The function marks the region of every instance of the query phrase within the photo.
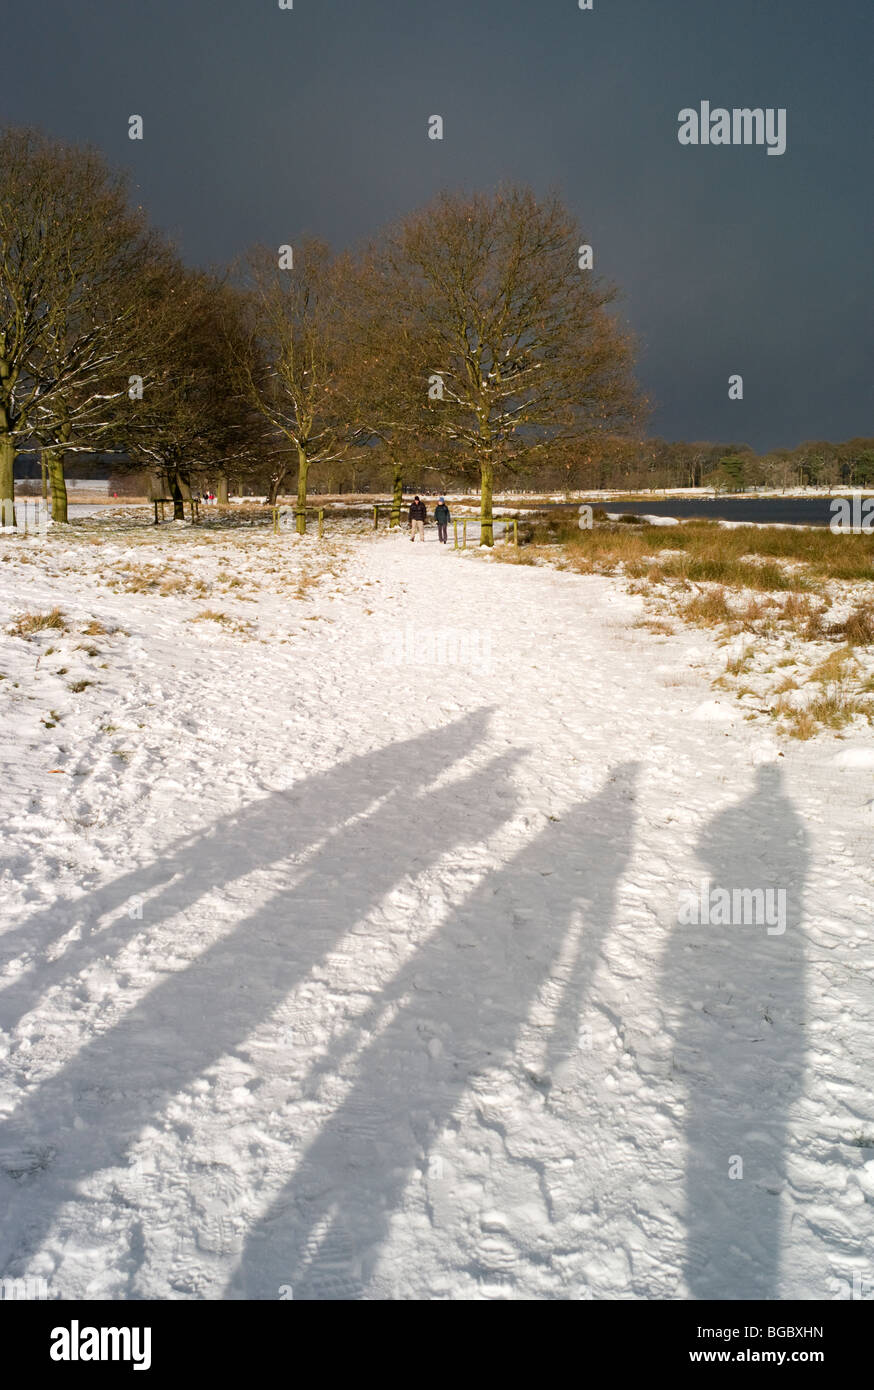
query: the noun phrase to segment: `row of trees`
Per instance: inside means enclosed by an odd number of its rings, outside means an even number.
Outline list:
[[[531,477],[535,487],[566,491],[607,488],[652,489],[708,486],[726,490],[810,486],[842,487],[874,485],[874,439],[857,437],[843,442],[813,441],[791,448],[758,453],[744,443],[703,441],[691,442],[604,435],[565,450],[551,450],[548,465]]]
[[[558,200],[513,187],[492,195],[442,196],[360,250],[335,255],[319,241],[253,250],[220,274],[187,268],[130,198],[127,183],[96,152],[55,142],[30,129],[0,129],[0,505],[11,520],[16,455],[40,448],[50,478],[54,519],[66,520],[65,468],[70,460],[99,452],[122,468],[151,470],[179,517],[188,488],[208,481],[225,501],[230,478],[275,497],[296,479],[300,529],[309,488],[391,488],[398,514],[403,483],[478,486],[488,544],[494,487],[520,486],[565,491],[612,487],[854,485],[874,483],[874,441],[816,442],[759,456],[745,444],[652,440],[643,435],[646,407],[633,381],[631,345],[609,310],[616,291],[592,275],[582,233]]]
[[[265,479],[271,499],[296,477],[300,528],[313,469],[324,483],[339,468],[390,476],[398,509],[403,478],[428,472],[475,482],[481,490],[484,541],[491,543],[492,488],[569,451],[632,433],[642,421],[643,405],[632,378],[630,342],[608,310],[615,292],[585,268],[582,233],[556,198],[538,201],[530,190],[510,188],[494,195],[443,196],[359,251],[336,255],[318,241],[254,250],[221,275],[186,268],[130,199],[126,183],[95,151],[61,144],[29,129],[0,130],[0,503],[12,508],[15,456],[39,447],[50,472],[54,517],[66,520],[65,461],[97,451],[131,467],[154,469],[181,517],[184,492],[196,478],[215,478],[220,499],[227,497],[228,477]]]

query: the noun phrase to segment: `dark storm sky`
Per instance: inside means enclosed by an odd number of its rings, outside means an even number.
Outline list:
[[[51,134],[92,143],[133,172],[141,198],[191,263],[227,262],[253,241],[279,245],[309,231],[341,246],[354,243],[445,187],[486,188],[508,179],[562,192],[595,247],[596,267],[622,288],[621,313],[640,337],[639,377],[657,403],[651,430],[667,437],[745,441],[759,448],[874,432],[872,142],[873,0],[596,0],[590,13],[571,0],[295,0],[291,12],[265,0],[42,0],[5,10],[0,120],[40,125]],[[704,99],[714,106],[787,107],[788,151],[769,157],[762,147],[682,148],[677,141],[677,112]],[[427,118],[438,112],[446,123],[443,143],[427,139]],[[144,117],[145,139],[131,143],[126,122],[133,112]],[[745,400],[728,401],[728,376],[744,375]]]

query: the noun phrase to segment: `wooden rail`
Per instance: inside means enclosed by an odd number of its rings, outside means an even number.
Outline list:
[[[303,516],[304,520],[303,532],[306,528],[306,519],[308,512],[317,511],[318,537],[322,539],[323,531],[324,508],[293,508],[286,504],[273,506],[272,510],[273,528],[274,534],[278,534],[280,528],[279,523],[280,512],[293,513],[296,519]]]

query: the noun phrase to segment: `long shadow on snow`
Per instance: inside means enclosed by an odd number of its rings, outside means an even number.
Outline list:
[[[718,814],[703,830],[696,851],[708,870],[708,890],[785,889],[785,932],[769,934],[764,925],[676,925],[664,963],[663,998],[677,1019],[675,1065],[686,1085],[685,1280],[693,1298],[735,1300],[781,1298],[781,1193],[786,1185],[789,1108],[801,1092],[805,1055],[805,1016],[803,898],[809,855],[806,831],[782,785],[780,768],[771,764],[758,770],[755,787],[743,801]]]
[[[205,832],[180,838],[156,860],[95,889],[85,897],[56,903],[26,918],[21,927],[0,937],[4,959],[23,952],[36,953],[36,965],[0,994],[0,1027],[9,1033],[30,1009],[44,1001],[48,990],[74,978],[98,960],[104,967],[140,935],[254,871],[269,869],[278,876],[293,868],[293,861],[334,832],[343,822],[372,808],[376,801],[423,788],[450,764],[478,747],[487,733],[487,711],[461,718],[449,727],[429,732],[302,779],[281,793],[274,793],[218,820]],[[70,943],[55,961],[43,956],[77,925],[84,935]],[[135,898],[143,898],[142,919],[129,916],[128,909]],[[110,926],[97,926],[101,918],[115,919]]]
[[[185,880],[163,905],[171,913],[256,866],[271,865],[275,875],[271,898],[183,968],[164,978],[109,1030],[93,1038],[54,1075],[34,1090],[0,1128],[0,1155],[15,1164],[15,1155],[34,1151],[55,1154],[46,1167],[22,1185],[5,1174],[0,1179],[7,1208],[0,1234],[0,1271],[16,1263],[26,1268],[30,1254],[40,1248],[62,1204],[75,1199],[78,1184],[103,1168],[126,1163],[126,1151],[146,1124],[162,1113],[167,1101],[248,1036],[379,901],[412,871],[420,874],[455,845],[475,843],[494,833],[515,808],[509,777],[513,758],[495,758],[483,769],[435,790],[428,787],[445,769],[479,749],[486,717],[475,714],[445,729],[351,760],[231,817],[200,843],[186,848]],[[118,888],[119,901],[126,901],[152,873],[127,875]],[[285,860],[314,844],[318,846],[296,878]]]
[[[612,925],[615,890],[633,849],[635,764],[617,767],[602,792],[552,823],[500,872],[487,878],[419,949],[382,994],[391,1021],[358,1059],[349,1093],[307,1149],[294,1174],[250,1237],[227,1296],[241,1298],[276,1298],[282,1285],[292,1285],[294,1299],[354,1298],[366,1295],[392,1215],[400,1209],[413,1172],[428,1165],[428,1151],[479,1077],[505,1072],[504,1087],[512,1086],[517,1038],[540,988],[554,975],[568,977],[567,964],[558,962],[581,900],[589,900],[579,954],[569,974],[577,1010],[590,983],[600,948]],[[333,1066],[355,1045],[353,1029],[326,1061]],[[512,1134],[512,1108],[507,1108],[506,1140],[524,1145],[527,1137]],[[476,1269],[476,1249],[471,1250],[470,1267]]]

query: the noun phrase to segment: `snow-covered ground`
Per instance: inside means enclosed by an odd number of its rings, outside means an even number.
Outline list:
[[[45,1277],[51,1297],[296,1298],[835,1298],[874,1294],[874,1011],[871,939],[874,748],[863,732],[785,743],[710,687],[724,660],[705,631],[661,635],[637,626],[643,604],[616,580],[487,562],[475,555],[366,530],[366,523],[325,540],[250,532],[99,530],[0,543],[3,861],[0,987],[0,1276]],[[774,925],[684,925],[678,905],[710,890],[771,889],[784,908]],[[67,627],[12,637],[12,619],[59,606]]]

